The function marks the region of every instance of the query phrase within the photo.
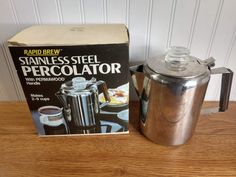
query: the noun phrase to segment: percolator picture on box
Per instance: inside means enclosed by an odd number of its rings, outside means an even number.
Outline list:
[[[76,77],[72,79],[72,80],[62,84],[58,92],[55,93],[56,97],[59,99],[63,108],[48,105],[48,106],[39,107],[38,112],[40,115],[40,121],[44,128],[45,134],[76,134],[103,133],[120,132],[127,131],[128,115],[128,83],[118,88],[114,89],[107,89],[107,84],[103,81],[97,81],[94,77],[90,80],[87,80],[83,77]],[[114,111],[115,109],[112,107],[118,108],[122,108],[123,110],[118,112]],[[105,110],[104,112],[103,107]]]

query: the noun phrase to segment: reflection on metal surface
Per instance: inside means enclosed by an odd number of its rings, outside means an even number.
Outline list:
[[[185,80],[162,76],[157,74],[155,77],[155,80],[147,76],[145,77],[141,97],[141,129],[144,135],[153,141],[165,145],[177,145],[185,143],[192,135],[194,130],[200,113],[201,107],[205,94],[209,79],[210,77],[208,72],[200,77],[195,78],[190,80]],[[151,73],[152,71],[147,67],[145,67],[145,73]]]

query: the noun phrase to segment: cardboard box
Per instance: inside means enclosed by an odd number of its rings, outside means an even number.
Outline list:
[[[128,78],[129,72],[128,68],[129,48],[129,40],[128,31],[125,25],[117,24],[103,25],[40,25],[27,28],[8,40],[10,51],[24,91],[33,119],[38,131],[39,135],[61,135],[76,134],[80,135],[95,134],[118,133],[128,133],[128,115],[129,87]]]

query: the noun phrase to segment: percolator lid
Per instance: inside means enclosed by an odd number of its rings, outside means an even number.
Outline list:
[[[76,77],[72,79],[72,80],[65,83],[61,85],[61,90],[63,90],[63,92],[72,94],[77,95],[86,94],[87,91],[88,93],[88,87],[90,87],[95,81],[96,83],[96,79],[94,78],[90,79],[92,80],[87,80],[83,77]]]
[[[172,47],[168,50],[167,54],[161,57],[157,58],[151,58],[146,61],[146,63],[150,69],[157,73],[178,78],[189,78],[196,77],[203,74],[208,71],[208,70],[207,66],[201,63],[198,59],[194,57],[189,55],[189,51],[187,48],[183,47],[179,47],[175,46],[177,47]]]

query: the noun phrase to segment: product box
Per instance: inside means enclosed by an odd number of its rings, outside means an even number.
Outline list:
[[[76,134],[83,135],[94,134],[127,133],[129,112],[128,106],[129,98],[129,85],[128,80],[129,70],[128,66],[129,50],[129,38],[128,31],[125,25],[117,24],[102,25],[40,25],[27,28],[8,40],[10,51],[20,80],[35,124],[39,135],[61,135]]]

